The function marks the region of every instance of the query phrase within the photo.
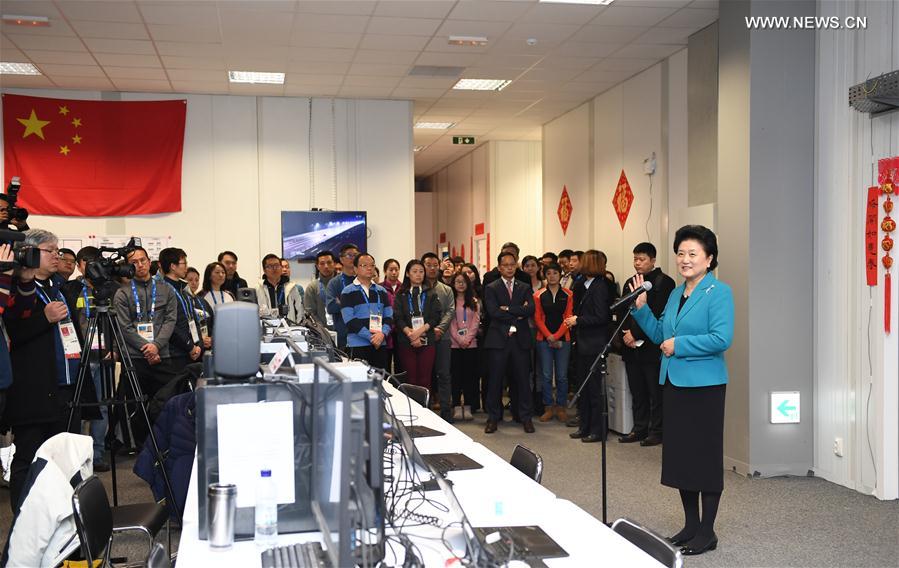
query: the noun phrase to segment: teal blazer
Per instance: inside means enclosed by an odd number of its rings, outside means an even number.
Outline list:
[[[666,376],[673,385],[681,387],[698,387],[724,384],[728,383],[728,374],[723,352],[732,344],[734,323],[734,302],[730,286],[718,281],[710,271],[696,286],[678,315],[678,307],[686,286],[682,284],[673,290],[660,318],[656,318],[647,305],[632,312],[633,317],[653,343],[659,344],[670,338],[674,338],[674,353],[670,358],[662,354],[659,383],[664,384]]]

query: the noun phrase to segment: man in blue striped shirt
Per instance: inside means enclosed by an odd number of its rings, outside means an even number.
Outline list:
[[[393,310],[385,289],[372,281],[375,268],[375,260],[370,254],[361,253],[353,259],[356,275],[352,283],[343,288],[340,297],[341,315],[346,327],[347,345],[353,358],[366,360],[373,367],[386,368],[386,337],[391,333],[393,314]]]

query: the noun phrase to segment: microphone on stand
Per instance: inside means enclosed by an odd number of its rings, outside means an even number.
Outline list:
[[[646,280],[642,285],[626,295],[620,298],[609,307],[612,312],[624,304],[628,304],[637,298],[639,295],[652,289],[652,283]]]

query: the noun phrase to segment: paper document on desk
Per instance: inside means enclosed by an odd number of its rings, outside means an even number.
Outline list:
[[[278,504],[291,504],[295,502],[293,402],[289,401],[242,403],[219,405],[217,411],[217,434],[219,465],[219,483],[234,483],[237,487],[237,507],[254,507],[256,502],[256,488],[262,469],[269,469],[275,485]]]

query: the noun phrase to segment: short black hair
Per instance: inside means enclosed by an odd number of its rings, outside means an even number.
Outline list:
[[[542,255],[541,259],[549,258],[552,263],[554,263],[558,262],[558,256],[554,253],[550,252],[546,252]]]
[[[558,258],[570,258],[574,253],[575,252],[570,249],[564,249],[559,253]]]
[[[315,258],[316,263],[316,265],[320,258],[327,256],[330,257],[334,260],[334,254],[329,251],[322,251],[317,254]]]
[[[651,243],[647,242],[641,242],[634,247],[633,252],[634,255],[641,254],[646,254],[649,258],[654,259],[657,257],[657,250],[655,246]]]
[[[150,262],[150,266],[149,271],[152,276],[156,276],[159,270],[159,262],[158,260],[154,260]]]
[[[195,273],[199,278],[200,274],[199,271],[194,267],[188,267],[187,272],[187,273],[191,273],[191,272]]]
[[[342,246],[339,250],[339,257],[343,257],[348,250],[353,250],[354,248],[357,252],[358,251],[360,250],[358,246],[352,243],[347,243]]]
[[[127,253],[126,258],[130,257],[134,252],[138,251],[142,251],[149,260],[149,256],[146,250],[141,246],[136,246],[131,248],[131,250]]]
[[[440,258],[435,253],[431,252],[426,252],[421,256],[420,260],[423,264],[426,259],[433,258],[440,262]]]
[[[218,262],[222,262],[223,258],[227,255],[234,257],[235,261],[239,260],[237,255],[232,251],[228,250],[222,252],[218,254],[217,260]]]
[[[579,250],[575,251],[573,251],[570,256],[574,256],[578,257],[579,261],[583,256],[585,251]]]
[[[86,246],[81,248],[78,252],[76,256],[76,262],[86,261],[87,262],[93,262],[98,258],[99,254],[99,248],[92,246]]]
[[[555,270],[561,274],[562,273],[562,269],[560,265],[556,262],[551,262],[551,263],[547,265],[543,268],[544,275],[545,277],[546,272],[551,270]]]
[[[353,266],[357,268],[359,264],[359,260],[364,257],[368,257],[372,259],[372,260],[374,264],[375,259],[374,258],[371,254],[365,253],[360,253],[355,257],[353,261]],[[375,269],[377,269],[377,266],[375,266]]]
[[[702,225],[686,225],[677,230],[675,237],[673,249],[676,255],[681,243],[686,240],[694,240],[700,243],[706,255],[713,257],[709,267],[709,271],[715,270],[718,265],[718,251],[717,238],[713,231]]]
[[[512,242],[507,242],[502,245],[501,250],[506,249],[514,249],[516,258],[520,255],[520,249],[516,243]]]
[[[517,264],[517,260],[518,260],[516,255],[506,250],[503,250],[498,254],[497,259],[497,268],[502,264],[502,260],[501,259],[506,256],[511,256],[516,262]]]
[[[264,270],[265,268],[266,262],[269,260],[274,259],[278,260],[280,266],[280,263],[281,259],[277,254],[270,253],[266,255],[262,259],[261,263]]]
[[[182,257],[186,259],[187,255],[184,250],[176,247],[168,247],[160,251],[159,258],[159,266],[163,273],[166,274],[170,271],[172,264],[176,265],[181,262]]]
[[[74,257],[76,257],[76,254],[72,249],[68,248],[60,248],[58,252],[59,252],[60,256],[63,254],[69,254],[73,256]]]

